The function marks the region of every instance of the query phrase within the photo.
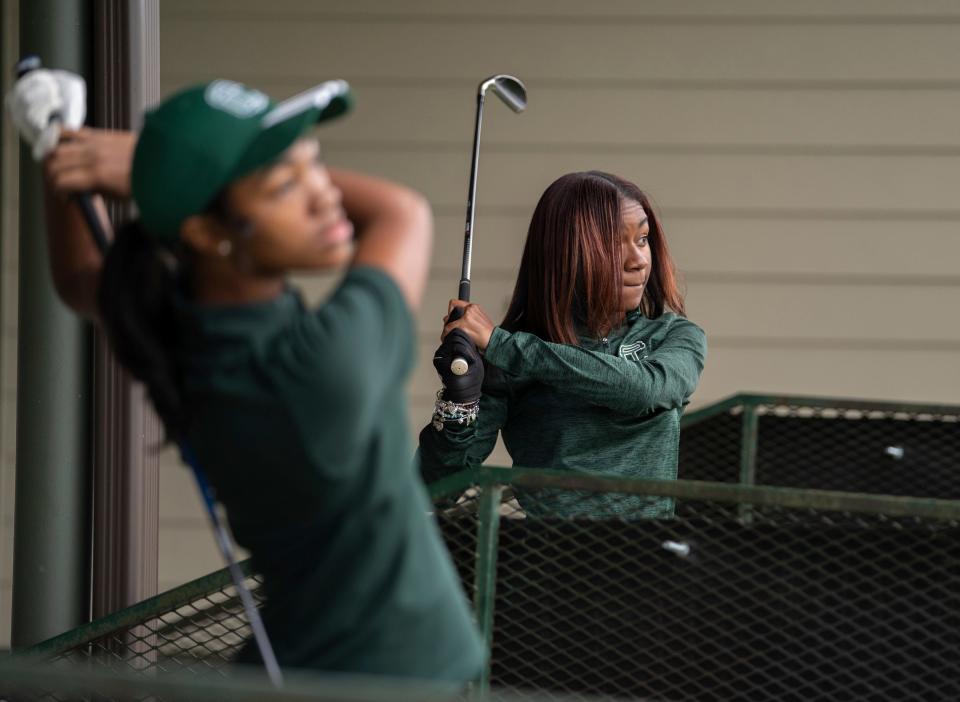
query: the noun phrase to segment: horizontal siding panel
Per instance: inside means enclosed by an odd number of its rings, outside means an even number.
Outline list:
[[[960,91],[911,91],[906,101],[902,91],[750,90],[631,89],[602,87],[562,88],[530,84],[528,110],[515,117],[495,99],[485,111],[483,142],[485,149],[535,145],[541,148],[588,148],[709,150],[760,147],[788,152],[809,149],[856,148],[867,150],[960,148],[960,125],[955,117],[960,111]],[[410,143],[426,150],[432,146],[469,152],[472,144],[476,81],[465,81],[458,87],[436,86],[401,86],[354,80],[357,107],[349,117],[319,131],[321,138],[328,143],[362,142],[395,144]],[[320,79],[305,82],[255,82],[257,87],[278,98],[293,95]],[[185,84],[174,79],[162,86],[167,95]]]
[[[697,395],[698,403],[708,402],[741,391],[753,391],[776,394],[799,394],[885,400],[955,404],[960,394],[960,375],[957,371],[957,351],[921,351],[909,352],[879,347],[870,350],[817,348],[787,349],[776,351],[768,349],[713,349]]]
[[[926,0],[922,3],[905,3],[901,0],[739,0],[729,0],[721,4],[713,0],[607,0],[601,3],[585,3],[580,0],[529,0],[519,3],[514,0],[491,0],[481,3],[440,0],[404,0],[402,12],[398,13],[396,0],[273,0],[269,4],[258,0],[205,0],[201,3],[190,0],[164,0],[160,7],[162,17],[224,16],[231,14],[251,14],[259,17],[324,18],[349,14],[372,20],[400,15],[428,19],[436,16],[469,18],[486,17],[499,20],[517,17],[535,18],[545,22],[570,18],[580,22],[610,18],[620,20],[631,18],[643,20],[672,18],[676,21],[703,22],[724,19],[736,20],[765,19],[791,21],[810,18],[836,22],[849,21],[878,22],[893,19],[939,21],[960,17],[960,10],[952,0]]]
[[[512,283],[520,262],[529,224],[535,202],[530,202],[527,214],[506,216],[475,213],[472,259],[473,276],[478,279],[491,275],[502,281]],[[465,222],[465,212],[455,215],[435,215],[434,242],[432,261],[435,270],[434,277],[444,276],[447,280],[453,274],[458,281],[462,265]]]
[[[687,303],[691,316],[711,333],[723,336],[766,336],[784,339],[822,338],[842,340],[868,339],[882,341],[908,340],[921,343],[925,340],[960,342],[960,327],[946,322],[960,306],[960,287],[841,286],[828,284],[743,284],[704,283],[690,286]]]
[[[673,18],[677,21],[701,22],[727,19],[740,21],[765,18],[784,21],[812,18],[836,22],[857,20],[867,22],[909,19],[935,21],[960,17],[960,10],[952,0],[926,0],[922,3],[905,3],[901,0],[739,0],[728,0],[722,4],[712,0],[608,0],[601,3],[584,3],[580,0],[524,0],[488,0],[483,3],[443,0],[404,0],[400,14],[395,0],[272,0],[269,4],[258,0],[204,0],[203,4],[191,0],[165,0],[161,5],[161,17],[221,17],[232,14],[248,14],[260,17],[321,18],[349,14],[373,20],[400,15],[428,19],[435,16],[497,19],[527,17],[546,22],[570,18],[581,22],[593,20],[634,18],[648,21],[652,18]]]
[[[713,335],[728,337],[768,337],[784,339],[878,340],[924,342],[948,342],[960,345],[960,326],[949,322],[960,307],[960,286],[937,286],[843,285],[812,282],[808,284],[786,283],[705,282],[689,285],[686,299],[689,316]],[[417,318],[421,334],[426,338],[439,337],[443,317],[446,313],[448,300],[456,295],[456,276],[431,279]],[[474,280],[472,300],[483,306],[495,323],[501,320],[512,292],[512,284]]]
[[[726,24],[717,26],[680,23],[644,33],[633,23],[571,23],[530,26],[505,19],[493,23],[405,21],[399,31],[396,22],[354,22],[337,19],[312,21],[280,16],[239,16],[232,13],[205,18],[165,16],[160,36],[176,36],[176,41],[161,41],[161,63],[167,76],[203,78],[234,74],[243,67],[243,78],[298,78],[340,74],[347,79],[372,75],[415,83],[421,79],[481,78],[496,71],[513,73],[534,83],[537,79],[608,82],[646,80],[768,81],[773,80],[885,81],[960,81],[960,43],[954,23],[817,26],[814,51],[810,27],[803,24],[748,25]],[[252,61],[250,47],[271,47],[258,53]]]
[[[960,222],[844,221],[697,219],[672,214],[671,208],[661,212],[672,255],[681,271],[689,275],[708,273],[738,274],[852,276],[908,276],[917,280],[960,277],[957,264],[960,259]],[[507,216],[479,213],[474,223],[473,275],[478,278],[488,275],[512,282],[519,264],[534,203],[530,203],[527,213]],[[434,267],[446,273],[460,271],[465,214],[435,216]]]
[[[943,147],[960,145],[960,127],[953,116],[960,112],[960,94],[954,91],[915,91],[907,102],[902,91],[804,91],[686,90],[540,87],[530,83],[528,110],[515,117],[494,100],[485,112],[483,144],[564,146],[598,144],[622,148],[664,145],[688,148],[753,145],[781,145],[785,147],[866,145],[877,148],[904,145]],[[373,85],[365,87],[362,82],[356,86],[358,103],[355,114],[324,134],[332,140],[382,140],[385,136],[383,115],[390,114],[390,138],[420,142],[450,142],[471,148],[475,86],[467,83],[461,88],[404,88]],[[281,95],[295,92],[287,88]]]
[[[159,472],[159,497],[161,522],[167,519],[177,520],[194,519],[201,520],[205,524],[207,519],[200,495],[191,471],[181,462],[177,451],[168,449],[161,454]]]
[[[184,528],[172,528],[161,525],[159,533],[159,548],[158,571],[161,591],[184,583],[225,567],[215,541],[214,536],[209,527],[198,525],[189,525]],[[241,551],[238,558],[246,557]]]
[[[672,253],[681,269],[691,274],[697,272],[788,274],[816,274],[826,276],[911,276],[917,279],[958,276],[956,263],[960,258],[960,222],[848,221],[827,220],[823,221],[771,220],[765,221],[690,219],[671,216],[668,210],[665,214],[665,227]]]
[[[518,153],[485,153],[480,162],[477,203],[486,208],[518,208],[528,213],[544,189],[563,172],[592,169],[607,170],[638,182],[652,195],[655,205],[667,208],[784,209],[803,213],[843,209],[885,215],[898,212],[910,217],[929,211],[960,213],[955,186],[960,180],[960,158],[867,156],[814,157],[810,156],[745,156],[659,155],[639,156],[582,152],[528,154]],[[469,152],[455,154],[407,151],[379,151],[375,153],[329,145],[326,151],[328,163],[381,175],[408,184],[424,193],[439,212],[463,212],[470,161]]]

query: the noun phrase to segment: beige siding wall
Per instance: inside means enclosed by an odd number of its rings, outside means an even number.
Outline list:
[[[167,0],[162,5],[162,79],[164,91],[197,80],[230,75],[283,97],[327,77],[345,77],[356,87],[358,109],[348,120],[321,131],[328,162],[392,177],[422,190],[435,206],[437,238],[429,295],[419,315],[420,362],[410,388],[411,430],[426,422],[437,383],[429,361],[447,299],[456,293],[476,83],[491,73],[512,72],[526,81],[530,95],[529,111],[517,117],[492,100],[486,110],[478,192],[474,297],[499,316],[510,292],[531,208],[546,185],[563,172],[597,167],[623,174],[651,192],[662,210],[671,244],[686,278],[690,316],[708,330],[709,364],[693,403],[702,404],[742,389],[955,403],[960,397],[960,327],[950,322],[960,301],[960,209],[956,196],[960,165],[960,7],[952,3],[857,2],[559,1],[445,2],[441,0],[312,2],[289,0],[197,3]],[[182,538],[202,525],[188,480],[171,465],[164,472],[162,578],[171,585],[216,563],[208,538]],[[303,281],[315,298],[330,282]],[[501,447],[492,460],[507,461]]]
[[[633,179],[654,195],[687,285],[690,317],[706,328],[711,343],[708,364],[695,405],[743,390],[948,402],[960,399],[960,328],[954,322],[960,298],[960,203],[960,6],[951,1],[916,3],[879,0],[602,0],[492,0],[484,3],[431,0],[270,0],[165,0],[161,4],[161,76],[165,94],[187,82],[233,76],[282,97],[328,77],[346,77],[357,91],[357,110],[348,119],[321,132],[328,162],[392,177],[424,191],[435,207],[437,239],[430,293],[419,316],[420,362],[410,388],[411,430],[426,422],[437,382],[428,362],[447,300],[456,291],[476,84],[490,73],[511,72],[526,80],[530,109],[517,117],[492,100],[486,108],[476,224],[475,299],[499,316],[509,295],[527,223],[537,196],[555,177],[569,170],[604,168]],[[210,570],[219,562],[188,476],[169,456],[162,474],[161,581],[165,587]],[[321,296],[330,280],[304,283],[313,297]]]

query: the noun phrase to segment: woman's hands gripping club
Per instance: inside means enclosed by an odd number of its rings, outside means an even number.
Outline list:
[[[444,327],[441,337],[442,343],[435,353],[433,363],[443,383],[445,400],[462,404],[475,401],[480,397],[484,374],[481,354],[486,348],[494,327],[492,321],[478,305],[459,300],[451,300],[448,307],[448,315],[444,317]],[[455,359],[463,362],[465,366],[455,363]]]

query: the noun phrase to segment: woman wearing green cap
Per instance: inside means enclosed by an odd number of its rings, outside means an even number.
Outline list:
[[[52,268],[61,296],[79,312],[102,323],[120,360],[145,384],[171,441],[188,443],[224,505],[236,540],[250,552],[267,594],[263,617],[281,666],[404,677],[461,684],[480,673],[482,648],[455,572],[431,516],[427,495],[410,462],[403,386],[413,366],[415,345],[411,310],[419,304],[427,276],[432,224],[429,208],[418,194],[383,180],[324,167],[316,141],[303,135],[311,125],[348,109],[346,87],[328,83],[278,105],[259,92],[229,81],[217,81],[176,94],[147,115],[140,136],[84,130],[72,134],[46,159]],[[103,262],[68,195],[81,189],[134,198],[141,216],[121,229]],[[347,265],[346,275],[326,303],[309,310],[286,283],[289,272],[328,269]],[[255,661],[257,649],[248,645],[239,660]]]

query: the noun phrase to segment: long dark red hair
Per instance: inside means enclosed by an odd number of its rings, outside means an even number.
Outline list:
[[[604,172],[591,171],[566,174],[551,184],[541,196],[532,217],[513,295],[502,326],[507,331],[526,331],[552,342],[578,344],[578,331],[598,338],[623,323],[622,297],[621,206],[622,201],[634,201],[643,208],[648,218],[652,266],[641,304],[641,312],[649,318],[657,318],[667,310],[685,315],[685,308],[674,263],[667,246],[662,227],[647,195],[633,183]]]

